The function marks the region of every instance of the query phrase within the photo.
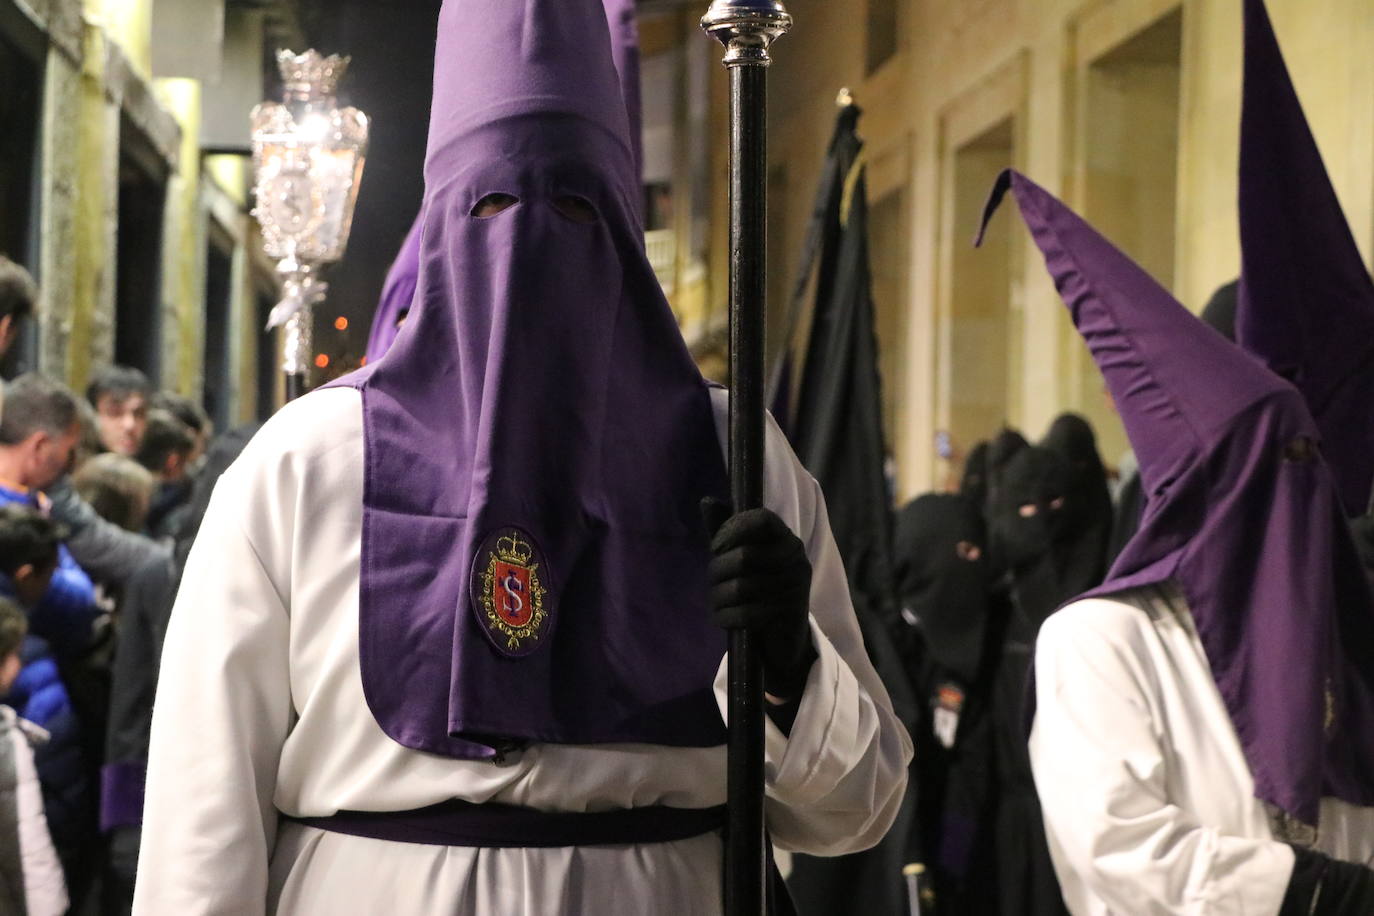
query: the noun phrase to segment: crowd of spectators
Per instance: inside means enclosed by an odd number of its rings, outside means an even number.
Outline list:
[[[232,454],[202,473],[215,430],[197,403],[174,393],[157,391],[138,369],[115,365],[96,369],[82,399],[59,381],[31,372],[0,387],[0,724],[0,912],[26,912],[31,916],[128,912],[136,867],[147,738],[163,634],[184,558],[215,480],[247,438],[240,430],[226,438]],[[34,309],[38,290],[22,269],[0,256],[0,357]]]

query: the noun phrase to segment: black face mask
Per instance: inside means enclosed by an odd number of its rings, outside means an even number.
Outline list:
[[[899,590],[905,620],[920,631],[931,655],[938,664],[967,683],[975,678],[981,659],[989,605],[990,572],[984,528],[978,507],[960,495],[939,493],[921,496],[899,511],[895,522],[894,543]]]
[[[1066,512],[1070,475],[1068,464],[1055,453],[1045,449],[1026,445],[1016,450],[993,469],[990,478],[987,512],[990,543],[998,570],[1021,571],[1046,556],[1071,530],[1072,521]]]
[[[1041,447],[1057,454],[1067,463],[1069,474],[1066,487],[1064,512],[1067,526],[1072,536],[1088,536],[1103,542],[1111,525],[1112,507],[1105,468],[1098,452],[1094,433],[1087,421],[1076,414],[1066,413],[1056,418],[1040,443]]]

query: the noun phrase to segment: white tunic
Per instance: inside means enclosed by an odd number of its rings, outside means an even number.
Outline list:
[[[1187,607],[1176,588],[1134,589],[1109,598],[1077,601],[1051,616],[1040,631],[1036,653],[1036,714],[1030,744],[1033,773],[1042,804],[1051,854],[1067,905],[1076,916],[1179,914],[1273,916],[1280,908],[1295,858],[1290,847],[1276,839],[1268,808],[1254,797],[1253,779],[1234,728],[1224,706]],[[1322,800],[1317,848],[1341,858],[1366,863],[1374,851],[1374,811],[1329,799]]]
[[[363,474],[361,401],[354,389],[328,389],[289,404],[268,423],[219,482],[188,564],[166,639],[152,730],[144,826],[134,911],[139,914],[376,914],[718,913],[722,846],[716,834],[670,843],[598,848],[486,849],[416,845],[358,838],[277,821],[278,815],[327,816],[340,810],[401,811],[452,800],[496,801],[550,811],[588,811],[659,805],[697,809],[725,802],[725,748],[673,748],[645,745],[535,745],[501,764],[451,759],[404,748],[383,734],[363,699],[358,650],[359,567]],[[866,656],[818,487],[799,465],[776,426],[769,428],[765,502],[803,538],[813,565],[812,631],[818,652],[790,738],[767,723],[767,822],[780,848],[827,855],[855,851],[878,842],[897,815],[912,746]],[[715,392],[718,427],[723,437],[725,396]],[[723,702],[724,662],[716,689]]]

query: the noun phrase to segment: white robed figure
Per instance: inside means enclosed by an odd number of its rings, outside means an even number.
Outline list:
[[[643,254],[630,150],[602,5],[595,0],[447,0],[441,13],[419,280],[411,315],[387,355],[361,373],[285,406],[221,478],[190,557],[166,639],[153,725],[135,911],[140,914],[281,913],[719,913],[722,840],[712,815],[725,801],[723,622],[759,632],[772,708],[767,727],[767,825],[776,847],[829,856],[871,847],[889,829],[902,797],[912,747],[865,652],[819,490],[771,423],[767,440],[765,509],[727,520],[712,541],[702,529],[696,503],[721,485],[727,397],[697,375]]]

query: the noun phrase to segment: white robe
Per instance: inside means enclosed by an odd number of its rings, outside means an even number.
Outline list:
[[[716,833],[672,843],[597,848],[487,849],[417,845],[352,837],[279,821],[278,814],[324,817],[340,810],[401,811],[456,798],[573,812],[660,805],[693,808],[722,804],[725,796],[725,748],[535,745],[499,764],[451,759],[405,748],[383,734],[363,699],[358,651],[359,568],[363,473],[361,401],[354,389],[328,389],[293,402],[273,417],[219,482],[186,569],[166,640],[153,721],[135,914],[281,914],[717,913],[720,909],[721,841]],[[765,502],[803,538],[813,565],[812,632],[819,656],[810,674],[790,738],[767,723],[767,821],[775,844],[784,849],[827,855],[855,851],[878,842],[894,820],[904,789],[912,745],[865,653],[819,489],[798,463],[775,425],[769,427]],[[724,436],[725,395],[714,393],[718,430]],[[724,661],[715,686],[723,703]]]
[[[1045,819],[1051,854],[1067,905],[1075,916],[1181,914],[1217,916],[1272,916],[1280,909],[1293,866],[1292,848],[1276,839],[1268,807],[1255,798],[1251,772],[1210,670],[1186,603],[1174,587],[1131,590],[1108,598],[1077,601],[1050,617],[1039,634],[1036,652],[1036,714],[1030,742],[1031,761]],[[1316,848],[1340,858],[1366,863],[1374,851],[1374,811],[1326,798],[1321,807]]]

